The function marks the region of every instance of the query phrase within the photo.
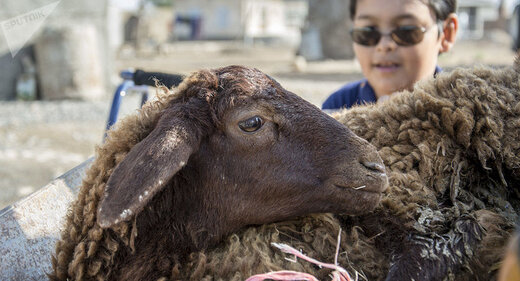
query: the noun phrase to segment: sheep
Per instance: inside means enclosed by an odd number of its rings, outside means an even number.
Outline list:
[[[315,259],[331,262],[335,256],[336,234],[341,230],[341,252],[337,262],[352,271],[356,271],[369,280],[493,280],[519,208],[520,146],[518,141],[520,123],[519,62],[514,67],[499,69],[480,67],[461,69],[439,74],[436,79],[419,83],[412,92],[403,92],[381,104],[354,108],[335,115],[336,119],[376,146],[385,163],[391,185],[378,207],[371,213],[355,216],[328,214],[306,216],[285,221],[244,228],[228,236],[217,246],[190,254],[187,260],[173,267],[169,276],[170,280],[243,280],[254,274],[285,269],[308,272],[324,280],[329,272],[305,263],[292,263],[269,245],[273,242],[289,244]],[[64,268],[71,264],[71,273],[87,266],[83,259],[88,255],[92,260],[96,255],[110,260],[110,251],[87,251],[88,239],[82,244],[65,236],[59,246],[69,255],[63,255],[60,265]],[[83,202],[75,213],[95,214],[95,203],[87,203]],[[95,224],[82,224],[79,215],[76,228],[88,230]],[[73,247],[78,248],[78,263],[73,263],[71,259]],[[120,246],[107,240],[115,249]],[[124,226],[127,234],[131,226]]]
[[[307,216],[296,219],[245,228],[229,236],[215,248],[193,254],[180,270],[172,271],[170,280],[243,280],[252,275],[271,271],[290,270],[310,273],[325,281],[330,271],[305,263],[293,263],[271,246],[272,242],[289,244],[309,256],[321,261],[330,262],[334,260],[337,233],[341,231],[341,248],[338,263],[352,272],[357,272],[367,280],[494,280],[520,208],[520,61],[512,67],[497,69],[481,66],[439,74],[436,79],[418,83],[412,92],[405,91],[380,104],[361,106],[335,114],[336,119],[376,147],[385,164],[390,185],[381,202],[372,212],[362,215],[327,214]]]
[[[285,90],[273,79],[257,70],[239,66],[231,66],[219,69],[199,71],[190,76],[172,93],[166,90],[153,102],[147,103],[140,112],[123,120],[109,133],[105,144],[97,148],[96,158],[82,184],[78,198],[72,206],[52,260],[54,271],[48,275],[51,280],[156,280],[177,274],[191,258],[213,248],[226,237],[250,225],[260,225],[315,213],[345,213],[355,215],[367,213],[375,208],[388,184],[386,173],[381,159],[372,145],[355,135],[343,125],[296,95]]]

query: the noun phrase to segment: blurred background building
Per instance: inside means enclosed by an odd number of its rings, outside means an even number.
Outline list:
[[[3,1],[0,10],[0,18],[3,34],[0,38],[0,100],[11,100],[16,98],[17,83],[22,74],[34,72],[37,98],[43,98],[41,91],[55,89],[57,85],[48,85],[59,80],[67,86],[59,89],[74,91],[81,91],[87,93],[77,93],[83,96],[100,96],[106,87],[104,78],[108,75],[113,54],[108,47],[107,6],[106,0],[75,1],[35,0],[20,0],[16,1]],[[27,36],[27,42],[17,42],[18,46],[9,41],[9,35]],[[38,18],[40,25],[32,31],[31,24],[32,18]],[[45,11],[42,15],[42,9],[55,3],[54,9]],[[41,49],[39,61],[36,53],[37,43],[42,43],[37,47]],[[55,79],[47,84],[46,73]],[[90,87],[81,80],[89,80]],[[38,69],[41,67],[52,67],[52,69]],[[32,70],[30,65],[34,66]]]
[[[196,40],[238,41],[247,46],[257,44],[285,46],[294,49],[294,53],[307,60],[338,59],[350,59],[354,57],[348,31],[351,23],[348,14],[348,1],[344,0],[194,0],[186,1],[164,0],[92,0],[88,1],[74,0],[63,1],[45,0],[3,1],[0,16],[4,36],[0,36],[0,100],[25,99],[99,99],[114,87],[114,60],[121,51],[135,55],[160,53],[166,51],[177,42]],[[501,30],[512,37],[514,47],[518,46],[518,12],[515,8],[519,1],[513,0],[459,0],[460,39],[480,40],[493,30]],[[38,10],[53,3],[55,8],[43,15],[40,26],[31,33],[26,15],[38,15]],[[9,46],[9,33],[13,25],[28,37],[20,46]],[[21,48],[18,52],[11,52],[13,48]]]

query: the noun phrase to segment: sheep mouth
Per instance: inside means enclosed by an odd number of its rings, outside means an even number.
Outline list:
[[[379,184],[375,184],[357,185],[356,186],[348,185],[335,184],[333,185],[342,190],[351,190],[349,191],[368,193],[381,194],[386,190],[387,186],[387,185],[383,184],[377,185]]]
[[[334,206],[330,206],[330,212],[341,214],[356,215],[361,215],[373,210],[379,203],[384,195],[383,194],[384,189],[382,184],[380,185],[374,183],[363,187],[359,186],[355,186],[342,184],[335,184],[333,185],[336,191],[334,197],[335,197],[332,201],[336,203]]]

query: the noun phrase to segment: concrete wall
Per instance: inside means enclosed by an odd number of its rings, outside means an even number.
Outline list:
[[[174,5],[176,16],[197,16],[202,18],[201,34],[201,39],[221,39],[240,38],[243,31],[243,26],[241,10],[242,4],[240,0],[192,0],[190,1],[176,1]],[[189,33],[185,30],[186,26],[175,26],[176,29],[180,29],[181,34],[177,34],[180,40],[188,37]]]
[[[320,49],[322,53],[322,58],[337,59],[350,59],[354,57],[352,42],[348,32],[352,24],[348,11],[349,1],[341,0],[309,0],[309,11],[306,28],[311,31],[317,32],[319,36],[312,36],[320,39],[319,46],[313,49]],[[318,59],[317,54],[311,59]],[[300,47],[305,48],[305,46]]]
[[[245,34],[250,37],[283,37],[288,32],[285,20],[285,7],[283,1],[270,0],[260,1],[248,0],[250,1],[245,1],[243,19],[245,26]]]
[[[32,46],[42,32],[48,27],[57,27],[70,25],[78,23],[85,23],[92,24],[98,32],[99,36],[98,48],[100,52],[104,67],[103,72],[107,78],[112,67],[112,52],[109,47],[107,21],[107,0],[91,0],[87,1],[79,0],[61,0],[56,7],[48,16],[44,21],[42,26],[37,29],[34,34],[30,36],[25,46]],[[22,69],[20,60],[22,53],[19,53],[13,58],[10,53],[8,44],[4,33],[0,37],[0,100],[15,99],[15,92],[16,80]],[[50,4],[56,2],[56,0],[3,0],[0,12],[0,23],[8,20]],[[22,50],[30,53],[30,48]],[[0,34],[4,32],[0,28]],[[104,85],[108,86],[107,81]]]
[[[0,275],[3,280],[48,280],[45,274],[52,271],[50,256],[54,252],[55,244],[60,237],[60,233],[65,223],[67,209],[76,198],[81,185],[81,181],[94,158],[91,158],[54,180],[44,187],[12,205],[0,210],[0,245]]]

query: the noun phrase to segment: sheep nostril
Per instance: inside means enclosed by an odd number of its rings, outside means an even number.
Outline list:
[[[360,161],[363,166],[370,170],[374,172],[383,173],[387,172],[386,171],[384,165],[381,165],[383,164],[367,161]]]

